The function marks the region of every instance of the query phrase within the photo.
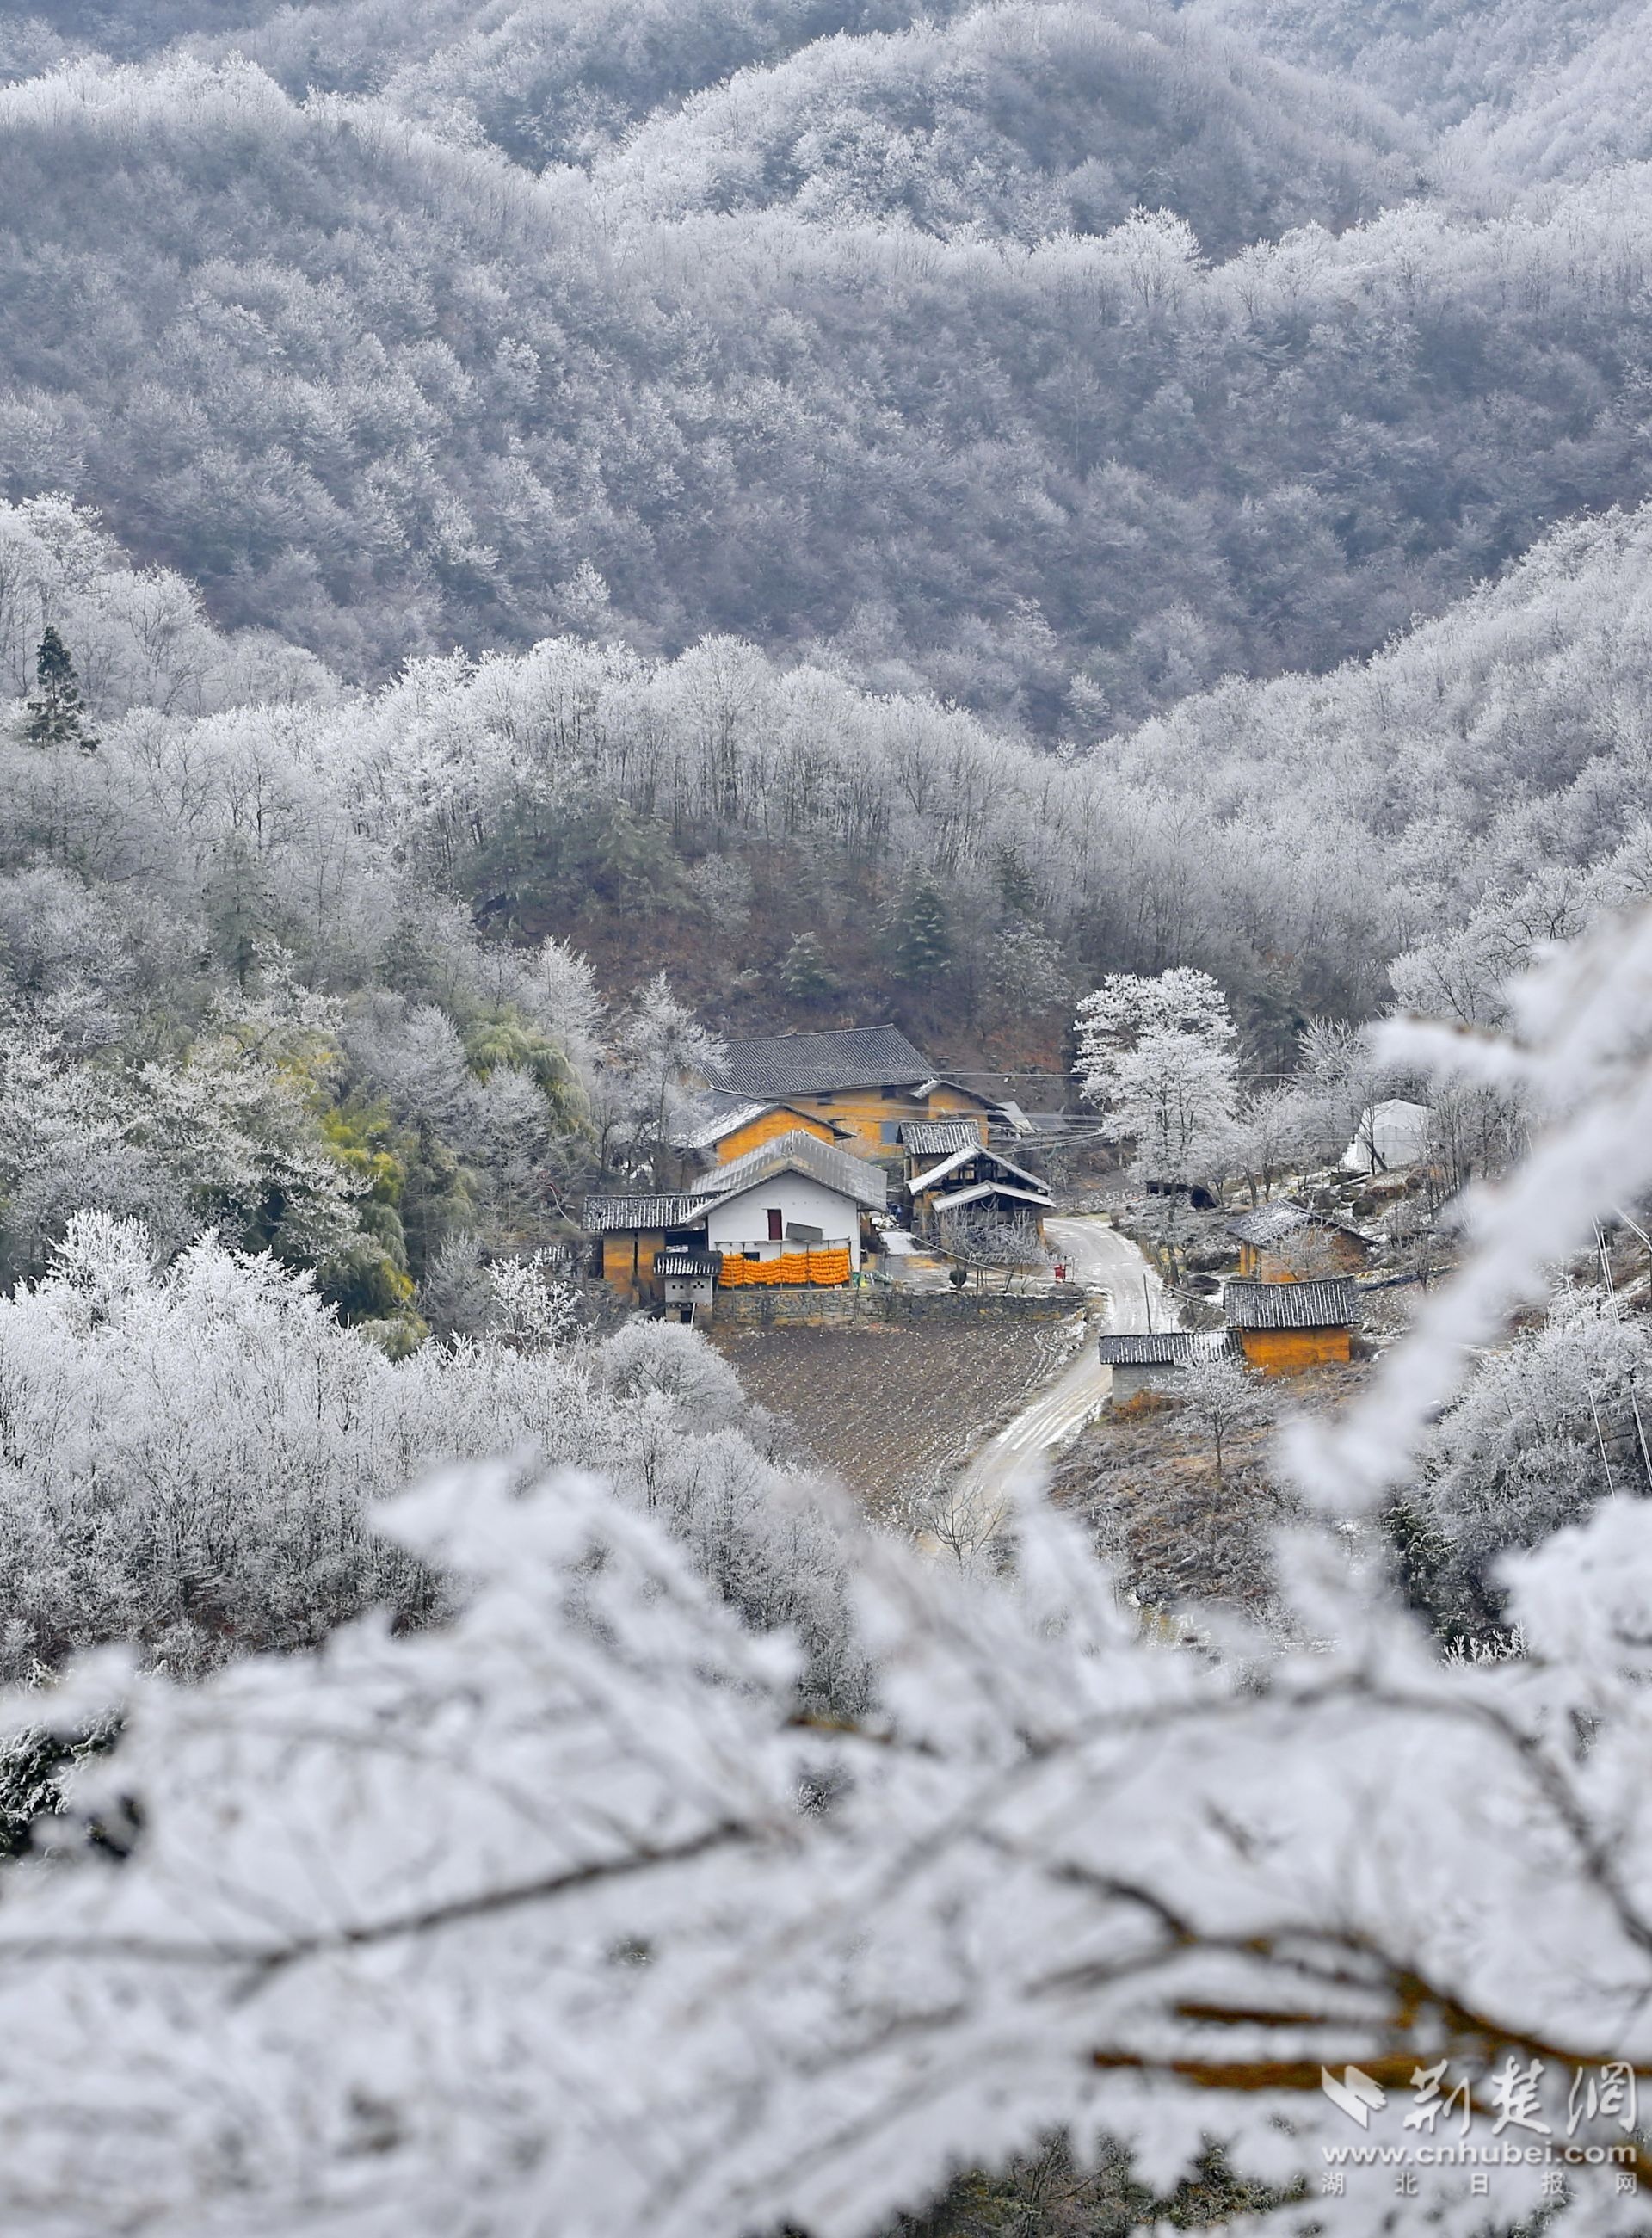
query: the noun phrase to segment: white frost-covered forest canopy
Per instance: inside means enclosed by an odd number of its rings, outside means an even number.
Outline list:
[[[1592,0],[27,0],[0,15],[0,2225],[56,2238],[1097,2238],[1167,2216],[1263,2232],[1642,2233],[1652,2186],[1652,1828],[1647,1818],[1652,1321],[1610,1293],[1611,1248],[1652,1222],[1652,4]],[[1459,1262],[1333,1420],[1285,1430],[1258,1604],[1141,1611],[1080,1515],[1023,1483],[981,1560],[859,1513],[698,1333],[631,1315],[581,1264],[583,1194],[677,1186],[684,1073],[730,1036],[894,1018],[942,1063],[1153,1110],[1151,1003],[1205,1064],[1160,1162],[1236,1193],[1334,1162],[1374,1096],[1422,1097],[1457,1201],[1390,1263]],[[1352,2062],[1399,2102],[1437,2063],[1517,2078],[1558,2134],[1574,2070],[1598,2076],[1570,2163],[1436,2170],[1425,2194],[1324,2181],[1354,2129],[1318,2081]]]

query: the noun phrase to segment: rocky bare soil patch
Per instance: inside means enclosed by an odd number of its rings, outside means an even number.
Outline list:
[[[1270,1465],[1278,1424],[1288,1413],[1318,1414],[1346,1403],[1370,1373],[1369,1362],[1325,1369],[1258,1385],[1271,1417],[1226,1438],[1219,1478],[1210,1435],[1196,1417],[1170,1397],[1152,1394],[1104,1414],[1082,1434],[1058,1468],[1053,1490],[1057,1500],[1082,1514],[1123,1578],[1147,1604],[1169,1608],[1193,1600],[1227,1602],[1259,1612],[1272,1598],[1271,1535],[1294,1510],[1295,1500]]]

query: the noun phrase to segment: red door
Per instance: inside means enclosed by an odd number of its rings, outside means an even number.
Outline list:
[[[767,1208],[768,1240],[774,1241],[783,1240],[783,1213],[780,1208]]]

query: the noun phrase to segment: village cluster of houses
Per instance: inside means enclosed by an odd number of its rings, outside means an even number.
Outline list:
[[[1222,1286],[1223,1329],[1207,1332],[1170,1329],[1153,1334],[1105,1335],[1100,1341],[1100,1360],[1113,1371],[1112,1403],[1118,1407],[1150,1388],[1172,1387],[1186,1368],[1221,1355],[1238,1356],[1249,1367],[1274,1377],[1350,1360],[1358,1308],[1358,1275],[1366,1268],[1372,1246],[1356,1227],[1332,1213],[1283,1200],[1252,1209],[1228,1224],[1227,1233],[1239,1248],[1239,1271]]]
[[[937,1071],[897,1027],[886,1025],[794,1032],[729,1043],[718,1068],[694,1085],[690,1118],[676,1135],[678,1188],[589,1196],[584,1221],[604,1278],[627,1302],[701,1325],[713,1319],[719,1295],[749,1289],[837,1288],[856,1281],[869,1255],[942,1236],[958,1221],[1014,1223],[1039,1239],[1054,1203],[1045,1183],[1004,1148],[1025,1126],[1021,1114]],[[1226,1352],[1272,1375],[1349,1360],[1368,1241],[1334,1213],[1278,1202],[1252,1210],[1229,1224],[1240,1263],[1223,1288],[1224,1329],[1103,1336],[1100,1360],[1112,1368],[1114,1403],[1173,1380],[1197,1361]],[[1395,1142],[1371,1146],[1373,1165],[1396,1152],[1415,1107],[1389,1106],[1382,1116]]]
[[[585,1202],[584,1226],[599,1247],[602,1275],[628,1301],[702,1324],[713,1317],[718,1293],[757,1287],[836,1287],[850,1282],[890,1233],[932,1236],[949,1220],[966,1215],[1014,1221],[1038,1233],[1054,1202],[1041,1181],[989,1140],[1004,1110],[962,1083],[941,1076],[895,1025],[795,1032],[726,1043],[722,1064],[698,1084],[692,1122],[677,1136],[683,1185],[674,1191],[592,1195]]]

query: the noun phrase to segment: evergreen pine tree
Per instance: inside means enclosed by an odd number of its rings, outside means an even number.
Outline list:
[[[995,850],[995,867],[1001,907],[1006,917],[1036,922],[1041,916],[1041,903],[1038,887],[1018,849],[1011,843],[1002,843]]]
[[[25,739],[43,750],[71,744],[83,752],[94,752],[100,742],[84,728],[81,699],[72,658],[56,628],[48,625],[38,649],[36,665],[36,692],[26,703]]]
[[[816,1000],[836,990],[839,983],[814,932],[806,930],[796,936],[780,964],[779,976],[783,990],[794,999],[805,1003]]]
[[[891,905],[885,921],[885,949],[896,975],[909,981],[928,982],[949,970],[953,955],[953,940],[945,898],[933,879],[920,876],[908,882]]]

